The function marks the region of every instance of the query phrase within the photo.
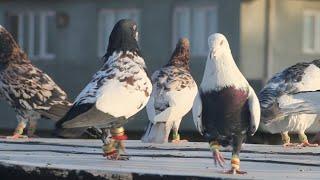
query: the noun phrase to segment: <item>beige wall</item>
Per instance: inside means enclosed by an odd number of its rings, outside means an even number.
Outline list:
[[[255,1],[249,1],[242,3],[241,8],[241,24],[240,29],[241,33],[240,40],[240,51],[241,57],[240,66],[241,70],[248,79],[260,79],[263,77],[264,49],[264,26],[265,18],[264,14],[265,4],[264,0],[257,0]]]
[[[320,11],[320,1],[298,0],[271,0],[271,38],[270,36],[271,44],[271,75],[282,70],[287,67],[302,61],[308,61],[319,58],[320,54],[307,54],[302,51],[303,25],[303,12],[306,10],[316,10]],[[265,43],[264,39],[265,35],[265,14],[266,0],[251,0],[249,1],[244,1],[241,6],[241,39],[240,43],[241,55],[241,69],[248,79],[262,79],[264,75],[264,53]]]

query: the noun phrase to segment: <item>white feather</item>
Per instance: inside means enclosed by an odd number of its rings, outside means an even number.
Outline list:
[[[320,92],[318,91],[309,91],[305,92],[301,92],[294,94],[290,95],[286,95],[279,98],[279,107],[281,111],[281,113],[285,116],[291,114],[320,114]]]
[[[162,143],[168,141],[168,136],[172,128],[178,130],[183,116],[189,112],[192,107],[195,96],[197,92],[197,86],[191,76],[189,71],[184,68],[180,68],[173,66],[166,66],[155,72],[152,76],[153,86],[153,91],[151,95],[152,96],[147,105],[147,109],[148,117],[150,122],[146,131],[144,135],[141,140],[144,142]]]
[[[233,87],[240,90],[249,91],[249,102],[251,117],[251,125],[255,126],[254,131],[258,128],[260,120],[260,107],[258,99],[254,91],[249,84],[238,68],[232,56],[231,50],[227,40],[222,34],[216,33],[208,37],[208,42],[210,49],[210,51],[208,55],[203,77],[202,81],[200,85],[200,91],[204,93],[212,91],[218,91],[224,88],[229,87]],[[202,133],[202,120],[201,116],[202,110],[202,104],[199,92],[195,99],[193,107],[193,118],[197,129]]]
[[[138,56],[131,54],[135,59],[129,59],[129,56],[121,57],[122,52],[112,54],[107,62],[110,67],[115,66],[120,66],[126,70],[121,71],[117,68],[113,68],[111,72],[107,72],[104,70],[99,71],[94,75],[93,79],[83,90],[75,100],[75,104],[95,103],[97,109],[105,113],[107,113],[115,117],[119,117],[123,116],[128,118],[144,108],[148,101],[152,90],[152,85],[144,69],[144,62],[142,58]],[[134,84],[128,84],[128,83],[119,81],[119,79],[122,79],[126,77],[130,77],[134,75]],[[114,74],[114,78],[107,78],[110,74]],[[98,85],[98,79],[102,79],[100,87]],[[120,64],[116,63],[127,62]]]
[[[312,96],[308,96],[292,93],[288,93],[284,92],[284,94],[278,97],[277,100],[279,111],[275,119],[271,120],[266,126],[269,131],[273,133],[277,133],[286,131],[293,132],[303,132],[308,129],[310,129],[313,124],[315,124],[315,121],[319,121],[319,116],[312,114],[305,114],[308,113],[314,113],[311,111],[316,111],[316,104],[312,104],[317,101],[312,102]],[[301,81],[292,83],[292,84],[285,83],[285,79],[276,83],[270,83],[265,87],[272,87],[273,90],[278,88],[283,91],[285,91],[286,87],[290,87],[296,91],[294,92],[309,91],[315,91],[320,89],[320,69],[316,66],[314,64],[310,64],[304,71],[302,76]],[[280,73],[276,74],[280,76]]]
[[[195,98],[192,110],[193,120],[197,129],[200,133],[201,134],[203,133],[202,122],[202,102],[200,97],[199,92],[198,92]]]
[[[251,122],[251,129],[253,134],[250,135],[252,135],[256,132],[259,126],[260,120],[260,113],[261,115],[259,101],[256,94],[251,86],[249,88],[248,103],[251,116],[250,120]]]
[[[203,77],[202,81],[200,85],[202,91],[204,92],[213,91],[211,90],[218,91],[223,88],[232,86],[238,89],[248,90],[247,89],[249,85],[247,81],[240,71],[235,63],[230,50],[227,39],[223,35],[219,37],[224,40],[225,45],[217,50],[212,48],[216,47],[215,46],[214,38],[218,38],[216,34],[210,36],[208,42],[210,47],[210,51],[208,55]],[[219,52],[219,55],[214,55],[215,50]]]

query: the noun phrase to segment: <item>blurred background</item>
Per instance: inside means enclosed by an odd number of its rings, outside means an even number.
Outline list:
[[[320,54],[320,0],[160,0],[36,0],[0,0],[0,24],[11,32],[19,44],[28,54],[33,63],[51,76],[68,94],[72,101],[102,64],[101,58],[106,50],[109,35],[114,25],[120,18],[132,18],[138,23],[140,44],[150,74],[168,61],[179,37],[188,37],[191,42],[191,67],[193,76],[199,84],[201,80],[208,51],[207,39],[208,35],[217,32],[223,33],[228,39],[236,62],[257,93],[273,74],[289,66],[301,61],[310,61],[318,58]],[[0,102],[0,127],[2,131],[12,132],[16,125],[14,111],[4,102]],[[132,137],[139,138],[147,124],[146,113],[144,109],[134,117],[134,121],[129,122],[126,126]],[[182,122],[181,127],[182,134],[193,140],[201,139],[195,129],[190,113]],[[271,135],[260,129],[259,135],[249,139],[250,142],[267,143],[280,143],[280,135]],[[38,133],[48,134],[53,127],[53,122],[47,120],[39,121]],[[272,139],[277,136],[278,141]]]

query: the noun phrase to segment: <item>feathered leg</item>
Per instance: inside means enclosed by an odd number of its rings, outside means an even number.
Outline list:
[[[180,126],[181,120],[181,118],[179,121],[175,121],[173,124],[172,131],[172,143],[180,143],[187,142],[189,141],[185,139],[181,140],[180,138],[180,135],[178,131]]]
[[[301,131],[299,133],[298,132],[299,140],[301,144],[297,145],[300,147],[318,147],[318,144],[313,144],[309,143],[308,139],[304,132],[305,131]]]
[[[126,157],[122,157],[121,154],[125,152],[125,149],[124,140],[128,139],[127,138],[126,134],[125,136],[124,128],[122,127],[118,128],[112,128],[111,131],[111,135],[112,137],[108,142],[104,139],[106,139],[106,135],[105,130],[103,131],[102,140],[104,144],[102,148],[103,148],[104,156],[111,160],[128,160],[128,158]]]
[[[292,147],[296,145],[290,142],[290,137],[288,133],[288,131],[284,131],[286,132],[281,132],[281,136],[284,148],[285,147]]]
[[[26,126],[27,122],[28,121],[20,116],[17,116],[18,122],[19,122],[12,136],[7,136],[8,139],[15,139],[24,138],[28,138],[27,136],[23,135],[22,135]]]
[[[240,160],[239,155],[244,138],[244,135],[238,135],[233,137],[233,141],[232,148],[233,148],[231,162],[231,170],[230,170],[225,173],[232,174],[246,174],[246,172],[244,171],[240,171]]]
[[[216,166],[219,165],[220,167],[224,167],[225,161],[225,160],[222,153],[218,150],[220,150],[220,146],[218,142],[214,140],[210,142],[209,145],[211,152],[212,150],[214,162]]]

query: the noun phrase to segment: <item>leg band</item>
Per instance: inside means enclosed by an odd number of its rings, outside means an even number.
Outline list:
[[[178,132],[173,132],[172,136],[173,140],[180,140],[180,136]]]
[[[240,168],[240,160],[238,156],[236,155],[232,155],[231,161],[231,165],[232,169],[234,169],[239,170]]]
[[[125,136],[125,131],[123,127],[119,127],[121,128],[116,128],[111,130],[111,134],[113,139],[118,140],[126,140],[127,138],[126,134]]]
[[[307,143],[308,142],[308,138],[307,137],[304,133],[302,134],[297,135],[299,136],[299,141],[302,143]]]
[[[220,147],[219,143],[216,141],[212,141],[209,143],[209,147],[212,152],[219,151]]]
[[[113,140],[111,140],[110,143],[106,144],[105,143],[102,147],[103,152],[104,152],[103,156],[109,156],[116,153],[115,145],[115,141]]]

